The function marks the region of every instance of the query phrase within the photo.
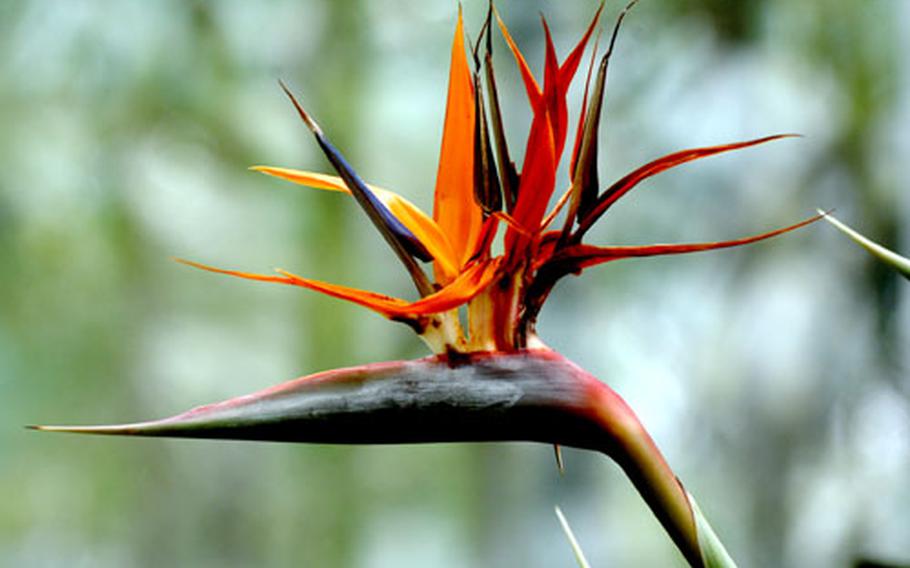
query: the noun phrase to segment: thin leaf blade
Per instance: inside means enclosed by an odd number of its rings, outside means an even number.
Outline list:
[[[590,568],[590,565],[587,560],[565,516],[561,510],[557,505],[554,509],[562,529],[571,547],[576,560],[580,568]]]
[[[819,214],[823,216],[826,220],[877,259],[893,268],[905,278],[910,279],[910,258],[904,257],[866,237],[841,221],[829,214],[819,210]]]
[[[736,568],[737,565],[727,551],[700,509],[697,504],[693,496],[687,491],[686,493],[695,519],[699,545],[701,552],[703,564],[705,568]]]

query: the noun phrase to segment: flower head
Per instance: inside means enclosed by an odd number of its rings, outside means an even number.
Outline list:
[[[313,188],[351,194],[412,277],[420,298],[412,301],[306,278],[281,270],[273,276],[213,268],[184,260],[193,266],[244,278],[295,285],[360,304],[388,318],[411,325],[435,352],[513,351],[536,346],[535,319],[556,281],[569,274],[577,274],[595,265],[626,258],[687,253],[736,246],[762,240],[807,224],[817,217],[777,230],[739,239],[707,243],[634,246],[598,246],[583,243],[583,237],[613,204],[648,178],[686,162],[791,136],[775,135],[737,143],[679,151],[651,161],[601,189],[596,157],[608,65],[623,17],[634,2],[619,14],[607,49],[597,62],[599,42],[595,40],[587,71],[584,100],[574,131],[567,188],[551,208],[558,168],[570,131],[566,96],[599,21],[603,5],[596,11],[589,27],[561,63],[545,19],[541,19],[546,42],[542,87],[505,25],[491,5],[475,46],[465,44],[462,16],[459,10],[452,47],[447,99],[432,218],[399,194],[365,183],[285,85],[281,85],[338,175],[259,165],[254,170]],[[506,141],[492,58],[494,20],[520,71],[533,118],[526,141],[521,170],[515,168]],[[466,304],[468,328],[463,330],[458,310]],[[503,228],[502,249],[494,248],[496,232]],[[565,211],[560,228],[553,228],[558,215]],[[432,263],[431,278],[425,263]]]
[[[655,159],[602,188],[596,158],[608,64],[626,8],[618,18],[605,53],[599,57],[596,39],[587,68],[584,101],[574,128],[570,128],[566,96],[596,28],[602,5],[587,30],[561,63],[544,19],[546,45],[542,87],[492,5],[476,44],[468,52],[459,12],[452,50],[448,94],[432,217],[395,193],[365,183],[289,90],[281,84],[338,176],[261,165],[252,169],[309,187],[347,193],[353,197],[408,271],[420,297],[413,301],[305,278],[280,270],[273,276],[219,269],[184,261],[203,269],[250,279],[300,286],[365,306],[388,318],[410,325],[438,355],[420,360],[383,362],[314,374],[255,393],[150,422],[108,426],[43,426],[38,429],[98,434],[221,438],[329,443],[393,443],[526,440],[602,451],[619,462],[691,566],[731,566],[729,556],[630,408],[610,387],[542,345],[535,334],[535,319],[553,287],[563,277],[614,260],[710,250],[756,242],[802,226],[820,217],[762,234],[720,242],[634,246],[598,246],[582,242],[588,231],[616,202],[648,178],[686,162],[779,139],[787,135],[768,136],[744,142],[684,150]],[[520,170],[516,168],[506,144],[492,58],[494,20],[519,69],[533,115]],[[570,130],[575,134],[569,157],[567,188],[551,207],[557,181],[557,167],[565,151]],[[464,308],[468,325],[464,330],[459,312]]]

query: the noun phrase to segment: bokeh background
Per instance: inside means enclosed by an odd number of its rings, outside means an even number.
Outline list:
[[[170,261],[171,255],[258,272],[281,266],[308,276],[404,295],[410,294],[408,279],[349,198],[299,188],[245,170],[260,163],[324,170],[329,168],[275,83],[287,80],[364,177],[431,208],[455,1],[279,0],[252,2],[49,0],[0,4],[0,566],[136,566],[569,567],[575,565],[552,509],[564,508],[593,566],[682,566],[681,558],[616,466],[599,456],[566,449],[567,473],[558,476],[550,447],[527,444],[343,447],[192,441],[98,439],[24,431],[23,424],[115,422],[158,417],[327,368],[425,354],[411,332],[363,310],[305,291],[198,272]],[[874,262],[826,223],[745,249],[607,265],[559,285],[539,324],[542,338],[608,382],[629,400],[742,566],[850,566],[862,560],[910,564],[910,284]],[[611,67],[599,165],[605,181],[670,150],[791,131],[806,136],[689,165],[649,181],[604,218],[591,242],[628,244],[732,238],[796,221],[822,207],[899,252],[910,252],[910,57],[910,3],[903,0],[789,1],[684,0],[641,3],[627,20]],[[537,71],[544,52],[537,11],[547,14],[561,55],[576,41],[596,7],[591,1],[499,0],[498,7]],[[500,83],[513,152],[520,154],[530,119],[519,78],[500,38],[496,42]],[[466,25],[475,38],[486,9],[483,1],[465,1]],[[608,30],[621,5],[610,0],[605,11]]]

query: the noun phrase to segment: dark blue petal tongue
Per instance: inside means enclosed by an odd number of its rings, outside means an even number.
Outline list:
[[[303,108],[284,83],[279,81],[281,87],[290,99],[301,118],[313,133],[320,147],[361,207],[409,271],[420,293],[425,296],[433,292],[432,286],[423,272],[413,259],[417,258],[423,261],[430,261],[434,258],[416,236],[395,217],[367,186],[339,151],[327,140],[320,127]]]

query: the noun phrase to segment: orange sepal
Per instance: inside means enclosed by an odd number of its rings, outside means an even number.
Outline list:
[[[474,197],[474,143],[475,109],[473,84],[465,50],[462,16],[459,12],[452,49],[448,93],[440,156],[435,189],[434,212],[433,216],[443,233],[447,235],[452,246],[459,269],[466,263],[474,248],[482,223],[482,212]],[[436,274],[441,283],[447,283],[451,274]]]
[[[295,285],[323,293],[330,296],[355,303],[373,310],[387,317],[392,317],[400,313],[401,309],[409,303],[400,299],[370,291],[352,288],[304,278],[279,270],[280,275],[266,275],[218,268],[183,259],[174,259],[179,262],[206,271],[259,281]]]
[[[460,263],[447,236],[443,233],[438,224],[415,205],[403,197],[391,191],[368,184],[369,189],[376,195],[396,218],[418,238],[434,258],[444,279],[448,282],[457,276]],[[350,196],[350,191],[340,177],[324,174],[286,168],[264,166],[255,166],[249,169],[268,175],[313,188],[346,193]]]
[[[474,298],[491,284],[501,263],[501,257],[487,260],[475,262],[469,266],[453,281],[439,291],[407,305],[401,311],[401,316],[406,317],[412,315],[428,315],[447,311],[458,307]]]
[[[453,309],[468,301],[489,285],[499,264],[497,260],[476,263],[461,274],[452,283],[435,293],[413,302],[366,290],[358,289],[304,278],[283,270],[276,270],[280,275],[266,275],[218,268],[183,259],[176,259],[178,262],[207,271],[258,281],[271,282],[299,286],[366,307],[390,319],[412,320],[419,316],[428,315]]]

